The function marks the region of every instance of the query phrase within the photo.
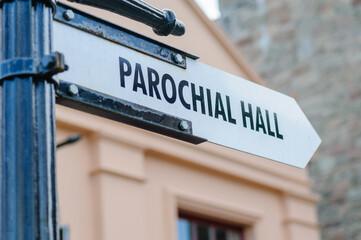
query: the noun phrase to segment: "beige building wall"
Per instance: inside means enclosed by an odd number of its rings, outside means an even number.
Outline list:
[[[318,198],[310,192],[310,185],[305,171],[208,143],[197,146],[60,106],[56,106],[57,140],[59,143],[73,133],[81,133],[85,135],[78,143],[58,149],[57,153],[60,223],[70,225],[71,240],[115,240],[119,239],[142,240],[177,240],[177,222],[179,211],[243,226],[246,230],[246,240],[274,239],[278,240],[319,239],[315,207]],[[153,0],[148,2],[159,8],[169,8],[175,11],[177,15],[187,26],[186,36],[179,38],[174,37],[160,38],[164,42],[192,53],[201,57],[200,61],[262,84],[262,80],[236,52],[224,36],[202,13],[192,0],[179,0],[175,1]],[[85,7],[89,11],[99,15],[108,20],[155,38],[157,38],[148,28],[112,14]]]

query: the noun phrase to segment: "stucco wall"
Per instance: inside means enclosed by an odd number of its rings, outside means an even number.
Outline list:
[[[80,132],[85,135],[79,143],[58,149],[58,173],[60,216],[61,223],[70,225],[72,239],[116,239],[120,236],[127,239],[176,239],[176,222],[178,211],[183,210],[234,223],[247,228],[248,239],[300,239],[307,235],[309,239],[318,239],[318,225],[316,219],[314,205],[318,198],[310,193],[307,176],[303,170],[272,162],[271,161],[207,143],[197,146],[154,134],[62,107],[57,107],[58,141],[74,132]]]

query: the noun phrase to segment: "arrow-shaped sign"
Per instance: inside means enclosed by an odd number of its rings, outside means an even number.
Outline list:
[[[154,58],[150,56],[64,24],[55,22],[54,27],[54,34],[55,50],[62,52],[65,56],[70,70],[61,74],[60,78],[110,96],[124,100],[171,115],[191,121],[194,135],[214,143],[302,168],[306,166],[308,162],[320,144],[321,140],[293,98],[222,71],[181,55],[174,56],[178,63],[186,63],[186,69]]]

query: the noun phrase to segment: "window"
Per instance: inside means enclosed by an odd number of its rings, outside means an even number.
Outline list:
[[[208,220],[205,218],[196,217],[188,215],[180,214],[178,221],[178,240],[245,240],[243,234],[243,228],[235,225],[224,223],[218,221]]]

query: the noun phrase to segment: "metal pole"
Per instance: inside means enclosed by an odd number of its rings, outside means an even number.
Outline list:
[[[50,75],[55,74],[49,70],[54,70],[59,63],[56,55],[50,55],[52,39],[51,35],[53,2],[36,0],[9,0],[0,2],[0,61],[1,65],[0,72],[1,81],[0,88],[0,121],[1,125],[0,150],[0,236],[0,240],[39,240],[58,240],[57,219],[57,205],[55,171],[55,130],[54,107],[55,100],[54,85]]]

